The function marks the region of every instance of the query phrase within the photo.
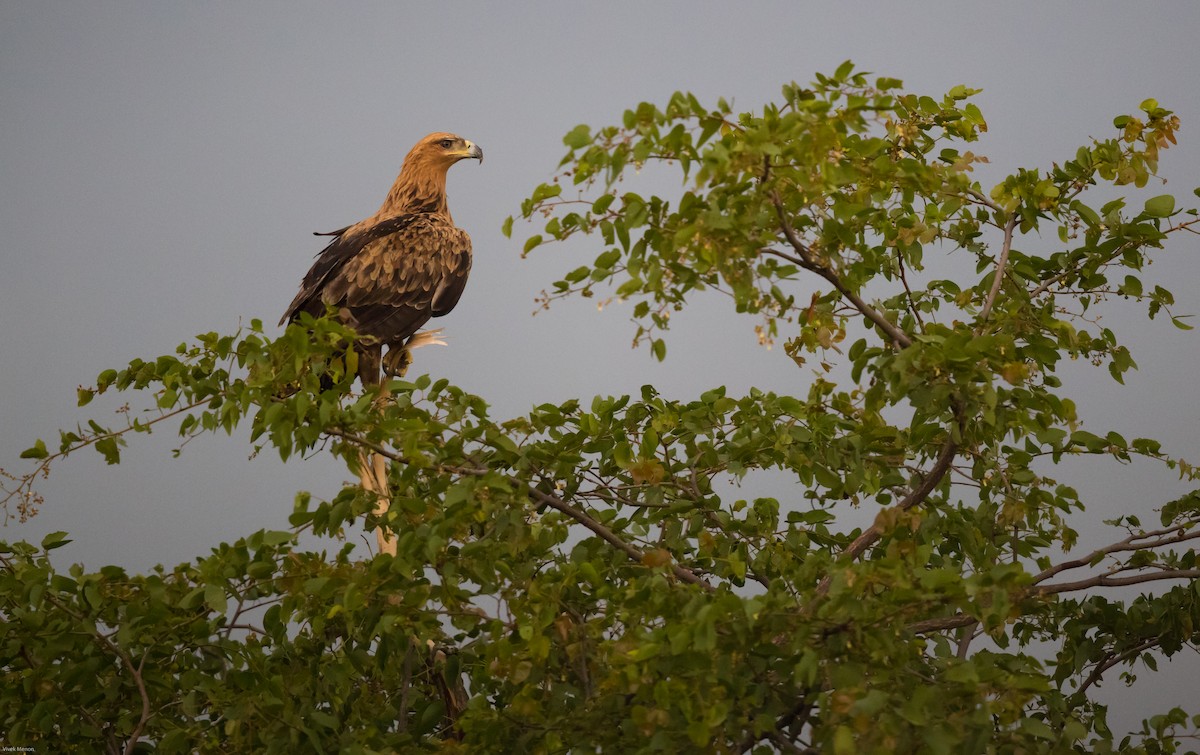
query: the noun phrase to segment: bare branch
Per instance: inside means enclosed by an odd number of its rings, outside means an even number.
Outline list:
[[[125,755],[132,755],[144,729],[150,718],[151,714],[150,700],[142,674],[148,653],[144,653],[137,667],[133,666],[131,657],[123,650],[111,643],[107,643],[118,655],[123,663],[131,672],[141,697],[142,705],[141,717],[130,735],[125,748]]]
[[[979,191],[973,188],[967,190],[969,197],[978,203],[983,205],[995,211],[1000,211],[1003,209],[994,202],[991,198]]]
[[[1114,553],[1131,551],[1148,550],[1200,538],[1200,530],[1191,533],[1181,534],[1187,529],[1194,526],[1194,522],[1186,522],[1171,527],[1144,533],[1136,533],[1114,543],[1097,549],[1079,558],[1065,561],[1044,570],[1034,577],[1033,584],[1038,584],[1064,571],[1089,566],[1097,562],[1105,556]]]
[[[900,280],[905,291],[909,304],[909,310],[919,325],[923,328],[924,323],[907,279],[906,270],[904,262],[903,255],[897,251],[897,265]]]
[[[974,616],[959,613],[952,616],[920,621],[909,625],[908,630],[916,634],[924,634],[938,631],[942,631],[970,626],[976,624],[978,620]]]
[[[1115,587],[1146,583],[1156,581],[1200,578],[1200,569],[1163,569],[1158,571],[1123,577],[1114,576],[1106,574],[1072,582],[1045,585],[1035,589],[1034,594],[1049,595],[1086,589],[1092,587]]]
[[[925,500],[936,487],[949,469],[957,450],[957,444],[949,439],[943,446],[933,466],[916,487],[895,508],[905,512]],[[857,538],[842,554],[845,559],[853,560],[859,556],[882,536],[882,532],[878,526],[872,525]]]
[[[997,261],[991,288],[979,316],[979,329],[981,329],[989,316],[999,293],[1004,277],[1005,271],[1012,246],[1013,234],[1018,217],[1014,211],[1010,216],[1004,227],[1004,237],[1000,255]]]
[[[976,624],[969,624],[960,628],[959,639],[957,645],[956,657],[961,660],[967,659],[970,644],[976,635],[975,628]]]

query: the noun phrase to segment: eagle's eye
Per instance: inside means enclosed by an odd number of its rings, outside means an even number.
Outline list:
[[[440,146],[446,149],[452,148],[453,144],[453,140],[449,139],[444,139],[440,141]]]

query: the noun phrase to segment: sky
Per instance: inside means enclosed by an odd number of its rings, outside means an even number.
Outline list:
[[[231,332],[254,317],[274,325],[323,242],[310,233],[343,227],[375,212],[412,144],[429,131],[452,131],[481,145],[487,160],[456,165],[448,177],[451,211],[474,240],[475,260],[468,288],[454,313],[441,320],[449,346],[419,350],[414,372],[444,377],[491,402],[493,417],[517,416],[540,402],[633,392],[650,382],[671,398],[689,399],[714,386],[796,391],[803,380],[782,350],[758,347],[751,319],[735,317],[720,297],[701,297],[673,323],[664,364],[629,346],[635,329],[622,307],[570,300],[532,318],[538,292],[600,251],[586,244],[547,248],[520,260],[522,240],[539,229],[517,222],[510,240],[499,229],[536,185],[551,178],[565,150],[561,137],[577,124],[619,124],[623,110],[685,89],[708,103],[724,96],[740,110],[757,110],[790,81],[805,82],[851,58],[859,68],[903,80],[908,90],[937,96],[959,83],[975,87],[990,131],[973,150],[992,160],[980,173],[985,189],[1019,167],[1044,168],[1112,131],[1111,120],[1151,96],[1181,117],[1180,145],[1163,154],[1164,188],[1185,203],[1200,180],[1200,93],[1195,84],[1200,3],[1071,3],[643,2],[569,3],[57,3],[0,1],[0,467],[20,473],[19,451],[93,416],[74,407],[75,388],[134,357],[152,358],[205,331]],[[66,529],[76,541],[59,551],[61,561],[142,569],[194,559],[218,543],[284,523],[297,490],[331,497],[348,473],[324,458],[282,464],[268,454],[249,460],[247,436],[201,438],[172,460],[177,441],[168,432],[135,439],[119,467],[106,467],[94,453],[70,457],[40,486],[47,503],[36,519],[0,530],[0,539],[36,539]],[[1121,389],[1103,372],[1069,371],[1087,427],[1159,438],[1177,455],[1200,457],[1197,337],[1117,306],[1107,324],[1129,343],[1140,366]],[[1139,465],[1074,468],[1092,520],[1123,511],[1147,512],[1184,491],[1169,472]],[[1200,238],[1173,241],[1146,275],[1177,293],[1179,313],[1200,312]],[[1175,663],[1131,698],[1113,680],[1103,693],[1123,702],[1120,721],[1131,722],[1185,691],[1195,699],[1194,664]],[[1019,240],[1018,246],[1054,251],[1056,238]],[[1093,527],[1082,532],[1085,545],[1115,539]]]

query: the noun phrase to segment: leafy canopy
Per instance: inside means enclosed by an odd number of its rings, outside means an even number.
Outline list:
[[[719,290],[799,367],[794,395],[714,388],[691,400],[669,400],[647,385],[638,395],[544,404],[515,419],[493,420],[485,400],[427,376],[353,394],[352,333],[328,319],[306,319],[272,340],[257,321],[235,335],[208,334],[170,354],[103,372],[78,403],[112,390],[146,395],[149,407],[116,428],[91,421],[26,451],[34,470],[7,478],[6,512],[27,518],[43,504],[35,482],[63,457],[89,446],[117,464],[131,436],[171,422],[183,439],[249,424],[254,447],[291,456],[330,452],[358,474],[371,453],[388,461],[387,507],[367,488],[351,484],[326,501],[301,492],[288,524],[219,546],[196,561],[135,576],[117,567],[56,569],[49,555],[68,535],[0,545],[0,640],[5,678],[0,697],[8,743],[116,751],[449,751],[996,752],[1106,750],[1174,752],[1194,724],[1180,708],[1148,719],[1132,738],[1111,731],[1094,689],[1196,644],[1200,610],[1195,548],[1200,491],[1158,504],[1155,524],[1130,514],[1113,522],[1112,544],[1088,553],[1071,552],[1086,506],[1060,462],[1082,454],[1119,464],[1141,456],[1190,481],[1197,470],[1151,439],[1088,431],[1057,374],[1065,358],[1104,366],[1118,383],[1135,364],[1130,350],[1094,318],[1109,297],[1133,299],[1185,330],[1171,294],[1142,272],[1168,239],[1199,222],[1169,194],[1138,201],[1128,191],[1148,185],[1180,122],[1152,99],[1114,121],[1116,132],[1046,169],[1021,169],[989,188],[972,178],[986,121],[964,86],[939,99],[904,92],[898,79],[871,78],[848,63],[750,114],[683,93],[627,111],[619,125],[571,130],[558,178],[533,190],[519,214],[541,226],[524,243],[525,254],[580,235],[602,251],[549,287],[541,302],[598,294],[632,301],[637,340],[665,360],[670,318],[701,291]],[[795,481],[795,498],[734,498],[727,483],[766,470]],[[636,193],[641,168],[682,177],[676,197]],[[393,532],[397,554],[368,556],[353,548],[356,530]],[[1109,588],[1141,584],[1155,589],[1121,600]],[[1105,185],[1122,197],[1099,204],[1090,197]]]

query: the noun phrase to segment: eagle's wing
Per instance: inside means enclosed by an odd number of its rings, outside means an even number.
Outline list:
[[[327,300],[322,293],[330,281],[340,273],[348,261],[378,239],[406,228],[419,218],[414,214],[407,214],[386,220],[350,235],[344,235],[351,225],[334,232],[314,234],[333,236],[333,240],[316,256],[316,260],[302,281],[299,292],[287,309],[280,321],[281,326],[306,312],[316,317],[324,314]]]
[[[374,336],[387,343],[397,343],[409,337],[431,317],[444,315],[453,308],[463,290],[471,263],[470,240],[467,234],[454,226],[448,217],[439,214],[411,213],[385,220],[356,233],[336,238],[320,255],[304,280],[300,293],[283,319],[290,319],[300,313],[322,314],[328,304],[342,309],[349,325],[361,333]]]

